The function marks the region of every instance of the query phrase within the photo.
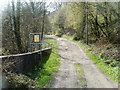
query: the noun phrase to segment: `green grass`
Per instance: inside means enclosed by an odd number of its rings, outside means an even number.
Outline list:
[[[78,74],[83,77],[84,77],[84,72],[82,67],[81,64],[74,64],[75,67],[77,71],[77,75]]]
[[[77,63],[78,64],[74,64],[74,65],[76,69],[76,71],[78,75],[80,78],[80,83],[85,86],[86,84],[85,75],[82,67],[81,64]]]
[[[52,74],[58,71],[59,63],[60,65],[60,56],[58,52],[58,45],[56,40],[51,38],[47,38],[45,40],[47,43],[51,43],[53,48],[52,47],[52,52],[50,56],[45,58],[43,61],[43,62],[40,63],[39,67],[37,67],[33,70],[35,71],[31,73],[31,78],[36,79],[38,82],[39,83],[35,86],[39,88],[46,86],[45,85],[49,84],[49,82],[52,78]]]
[[[86,45],[80,42],[78,42],[80,45],[80,47],[81,45],[84,51],[85,53],[86,51],[86,53],[90,59],[94,61],[97,66],[103,71],[112,79],[117,82],[118,82],[118,66],[116,67],[112,67],[109,65],[104,63],[103,61],[106,61],[101,58],[100,57],[99,55],[95,55],[92,51],[89,50],[89,46]]]
[[[72,36],[69,36],[63,35],[63,37],[69,40],[74,41]]]
[[[69,40],[71,40],[79,44],[87,55],[88,55],[89,58],[94,61],[97,66],[103,71],[112,79],[117,82],[118,82],[119,74],[118,76],[118,71],[119,67],[118,66],[116,67],[112,67],[108,64],[106,64],[102,61],[106,61],[104,59],[100,58],[100,56],[93,53],[93,51],[91,51],[89,46],[85,44],[80,41],[74,41],[72,38],[72,37],[65,36],[63,37]]]

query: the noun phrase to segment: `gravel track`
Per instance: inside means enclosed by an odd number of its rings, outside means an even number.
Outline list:
[[[115,83],[106,76],[101,70],[97,68],[93,61],[89,59],[85,53],[83,51],[81,47],[77,44],[73,42],[63,38],[59,38],[54,36],[55,37],[51,36],[54,38],[58,41],[59,47],[59,52],[61,56],[61,61],[60,59],[61,64],[60,65],[59,70],[58,72],[54,74],[54,78],[53,78],[48,86],[50,88],[84,88],[81,86],[83,86],[79,79],[79,77],[76,72],[76,70],[74,66],[75,63],[77,63],[81,64],[84,71],[85,77],[87,84],[87,88],[116,88],[118,87],[116,83]]]

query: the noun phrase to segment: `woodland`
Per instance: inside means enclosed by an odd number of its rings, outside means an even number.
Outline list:
[[[26,53],[30,51],[29,42],[29,34],[32,33],[41,33],[41,40],[44,41],[45,36],[51,35],[55,35],[59,37],[70,37],[75,41],[80,41],[86,45],[89,46],[89,51],[91,51],[95,53],[95,55],[99,55],[99,57],[105,59],[104,63],[108,64],[109,65],[114,68],[115,67],[119,68],[118,67],[120,60],[120,24],[119,26],[120,20],[120,2],[53,2],[49,3],[45,2],[22,2],[19,0],[17,2],[13,2],[9,3],[2,13],[2,55],[10,55],[15,54]],[[38,47],[34,47],[33,51],[38,50]],[[23,77],[25,76],[19,75],[18,76]],[[29,79],[27,77],[28,81],[29,83]]]

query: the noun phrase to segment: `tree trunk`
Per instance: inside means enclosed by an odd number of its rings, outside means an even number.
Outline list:
[[[44,29],[44,23],[45,19],[44,21],[45,17],[45,1],[44,3],[44,7],[43,18],[43,22],[41,34],[41,41],[43,39]]]
[[[88,3],[86,1],[86,43],[88,46]]]
[[[20,29],[20,1],[18,0],[17,5],[17,14],[15,14],[15,8],[14,1],[12,1],[12,7],[13,13],[12,11],[13,23],[13,29],[16,41],[16,42],[18,49],[18,53],[22,53],[22,47],[21,42]]]

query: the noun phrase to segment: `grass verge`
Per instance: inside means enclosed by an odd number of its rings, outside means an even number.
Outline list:
[[[39,88],[46,86],[45,85],[49,84],[50,79],[51,81],[52,75],[52,74],[58,71],[58,69],[60,62],[60,56],[58,52],[58,45],[56,40],[51,38],[47,38],[46,37],[45,42],[50,43],[51,43],[51,44],[53,48],[52,47],[52,52],[50,56],[45,58],[40,64],[37,68],[36,66],[31,74],[30,72],[29,75],[32,79],[36,79],[38,82],[39,83],[35,86]]]
[[[73,38],[69,36],[65,36],[63,37],[69,40],[73,41],[79,44],[87,55],[88,55],[89,58],[94,61],[97,66],[103,71],[112,79],[116,82],[119,82],[119,78],[118,71],[119,67],[118,66],[114,67],[113,68],[110,64],[106,64],[104,63],[105,59],[99,58],[101,57],[97,54],[94,54],[93,52],[88,45],[85,44],[80,41],[77,41],[73,40]]]
[[[82,88],[86,88],[87,86],[87,82],[86,81],[84,72],[82,67],[81,64],[77,63],[75,64],[74,65],[76,69],[77,74],[80,81],[80,83],[82,87]]]

